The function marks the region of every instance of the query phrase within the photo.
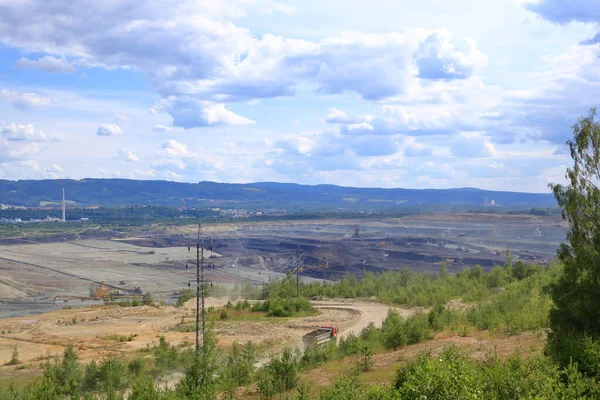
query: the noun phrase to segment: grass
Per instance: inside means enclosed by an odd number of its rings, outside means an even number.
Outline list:
[[[227,319],[221,319],[221,309],[216,309],[218,310],[207,313],[206,320],[210,322],[220,323],[223,322],[236,322],[240,321],[278,323],[285,322],[297,318],[315,316],[320,314],[317,310],[311,311],[302,311],[292,317],[277,317],[267,316],[267,312],[257,312],[249,310],[239,310],[231,309],[227,310]],[[193,316],[191,321],[182,319],[183,321],[173,326],[168,330],[182,332],[191,332],[195,330],[195,320]]]
[[[123,335],[111,334],[113,335],[109,335],[101,337],[101,339],[105,340],[123,342],[130,342],[134,340],[134,338],[138,336],[137,334],[131,334],[127,336]]]

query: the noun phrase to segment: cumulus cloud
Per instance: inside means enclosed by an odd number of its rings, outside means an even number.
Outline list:
[[[478,50],[475,42],[470,39],[464,39],[453,42],[449,31],[441,30],[432,33],[421,43],[417,52],[416,62],[419,70],[419,77],[429,79],[464,79],[472,75],[475,69],[484,67],[487,63],[487,57]]]
[[[596,34],[593,37],[582,41],[581,44],[584,45],[591,45],[600,44],[600,32]]]
[[[159,124],[155,124],[152,129],[153,131],[158,132],[170,132],[174,129],[172,127]]]
[[[52,103],[52,100],[48,97],[43,96],[32,93],[26,93],[14,91],[4,90],[0,90],[0,99],[1,99],[19,109],[25,110],[29,110],[40,107],[45,106]]]
[[[404,134],[416,136],[456,134],[460,129],[468,129],[472,127],[461,114],[455,104],[440,104],[436,103],[430,104],[421,104],[408,106],[391,104],[382,106],[378,113],[373,115],[366,115],[350,116],[346,114],[331,118],[330,122],[344,123],[340,126],[340,131],[346,135],[389,135]]]
[[[185,158],[191,156],[191,154],[186,144],[178,142],[172,139],[165,141],[161,146],[161,148],[157,154],[162,157],[166,157],[168,158],[172,157],[179,158]]]
[[[356,123],[357,121],[353,118],[352,118],[345,112],[341,110],[335,108],[331,108],[325,120],[328,123]]]
[[[38,173],[40,169],[37,163],[31,160],[27,160],[25,161],[21,161],[5,163],[6,162],[0,162],[0,176],[13,179],[24,178],[28,177],[32,174]],[[1,155],[1,141],[0,144],[0,161],[2,160]]]
[[[124,148],[119,151],[119,154],[124,161],[129,162],[135,162],[133,163],[140,161],[140,157],[137,155],[130,149],[129,149]]]
[[[596,1],[586,0],[571,0],[567,1],[561,0],[542,0],[539,2],[526,5],[529,10],[538,14],[543,18],[549,21],[562,24],[578,21],[579,22],[600,24],[600,9]],[[592,45],[600,43],[600,32],[591,38],[582,41],[581,44],[586,45]]]
[[[254,124],[254,122],[227,109],[224,104],[214,104],[189,98],[171,96],[160,103],[160,108],[166,110],[173,118],[173,126],[187,129],[195,127],[201,127],[217,125],[245,125]]]
[[[26,51],[53,55],[54,60],[68,60],[80,66],[89,67],[134,69],[141,72],[168,102],[166,109],[174,120],[173,125],[190,128],[223,124],[249,124],[250,120],[229,110],[224,104],[270,97],[294,95],[298,85],[306,83],[322,93],[331,94],[354,92],[366,99],[377,100],[405,93],[419,84],[418,75],[431,79],[461,79],[469,77],[477,68],[485,64],[484,58],[471,40],[453,38],[447,31],[408,29],[401,32],[369,34],[350,32],[316,41],[292,39],[273,35],[255,36],[247,29],[226,20],[229,16],[241,14],[250,9],[291,11],[290,7],[271,1],[237,1],[231,2],[182,0],[166,7],[163,0],[152,0],[142,3],[135,0],[125,0],[108,4],[86,2],[82,0],[66,3],[50,3],[40,0],[25,2],[0,2],[0,15],[12,15],[0,28],[0,43]],[[99,16],[104,24],[90,24],[89,15]],[[21,63],[29,65],[30,60]]]
[[[0,127],[0,133],[3,138],[9,141],[44,141],[48,140],[47,136],[41,131],[36,131],[32,124],[19,124],[11,123]]]
[[[427,157],[433,155],[433,149],[430,147],[417,142],[414,137],[406,137],[404,141],[404,155],[407,157]]]
[[[370,134],[374,132],[374,128],[371,124],[364,122],[349,124],[341,126],[341,130],[344,134],[353,135],[359,135]]]
[[[131,119],[128,115],[122,114],[116,114],[114,117],[114,121],[118,123],[131,121]]]
[[[459,135],[459,136],[452,144],[452,155],[456,157],[474,158],[481,157],[492,157],[496,156],[496,152],[495,148],[491,142],[479,132],[466,132]]]
[[[19,59],[14,66],[19,69],[35,69],[44,71],[48,72],[72,74],[78,71],[69,61],[64,58],[58,58],[51,56],[45,56],[41,58],[36,60],[32,60],[24,57]]]
[[[600,21],[600,10],[596,2],[588,0],[571,0],[567,1],[561,0],[542,0],[539,2],[525,5],[529,10],[538,14],[547,20],[558,23],[568,23],[573,21],[588,22],[594,23]]]
[[[186,164],[182,160],[168,159],[160,159],[152,162],[151,165],[152,168],[158,170],[171,170],[175,169],[179,170],[183,170],[186,168]]]
[[[46,169],[46,172],[53,173],[59,172],[63,172],[63,168],[60,166],[56,164],[52,164],[51,166]]]
[[[0,137],[0,162],[13,161],[25,160],[29,158],[33,155],[39,152],[39,146],[35,143],[11,142]]]
[[[97,131],[97,135],[100,136],[118,136],[123,134],[122,130],[121,129],[118,125],[114,124],[103,124],[98,127]]]

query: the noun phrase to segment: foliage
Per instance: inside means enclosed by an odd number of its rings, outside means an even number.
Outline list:
[[[288,297],[286,298],[271,298],[259,303],[255,303],[251,308],[252,311],[259,312],[267,312],[267,316],[274,317],[291,317],[296,315],[301,312],[310,312],[315,310],[307,298],[294,298]]]
[[[12,366],[16,365],[20,363],[18,345],[15,344],[12,351],[11,358],[8,363],[8,365]]]
[[[259,377],[258,386],[261,394],[261,398],[266,399],[272,398],[275,394],[291,390],[297,386],[299,377],[298,374],[298,354],[287,347],[280,356],[272,356],[268,364],[261,368],[259,372]]]
[[[564,273],[557,282],[552,285],[551,290],[554,307],[550,314],[550,327],[548,351],[562,366],[566,366],[572,359],[578,363],[585,374],[600,378],[600,369],[597,364],[600,347],[600,227],[600,189],[597,185],[600,179],[600,123],[595,120],[596,110],[592,109],[587,117],[580,118],[573,128],[573,138],[567,141],[574,165],[566,171],[567,185],[550,185],[556,199],[562,211],[563,218],[569,222],[570,230],[567,235],[568,243],[562,243],[557,253],[564,266]]]
[[[195,295],[191,289],[186,289],[182,290],[177,300],[176,307],[180,307],[184,305],[186,302],[195,297]]]
[[[364,345],[361,351],[361,356],[357,362],[356,367],[359,371],[364,372],[368,372],[373,368],[374,362],[372,359],[373,351],[368,345]]]
[[[231,353],[228,357],[221,372],[221,378],[230,378],[236,387],[250,384],[255,373],[256,349],[252,342],[248,342],[246,345],[242,346],[234,342]]]

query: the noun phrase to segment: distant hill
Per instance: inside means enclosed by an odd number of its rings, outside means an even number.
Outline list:
[[[470,206],[482,206],[486,198],[504,207],[555,207],[556,203],[551,194],[537,194],[514,192],[489,191],[471,188],[445,189],[394,189],[345,187],[333,185],[307,185],[267,182],[244,184],[217,183],[213,182],[185,183],[162,181],[115,179],[98,179],[64,180],[22,180],[18,181],[0,180],[0,203],[27,206],[37,206],[61,201],[62,188],[65,188],[67,199],[81,206],[97,205],[102,206],[150,205],[203,207],[209,206],[230,208],[243,207],[278,207],[290,210],[329,210],[341,208],[350,209],[387,209],[411,206],[440,204]]]

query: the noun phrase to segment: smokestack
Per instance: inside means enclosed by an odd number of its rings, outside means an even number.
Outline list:
[[[66,214],[65,197],[65,191],[63,187],[62,192],[62,221],[66,221]]]

